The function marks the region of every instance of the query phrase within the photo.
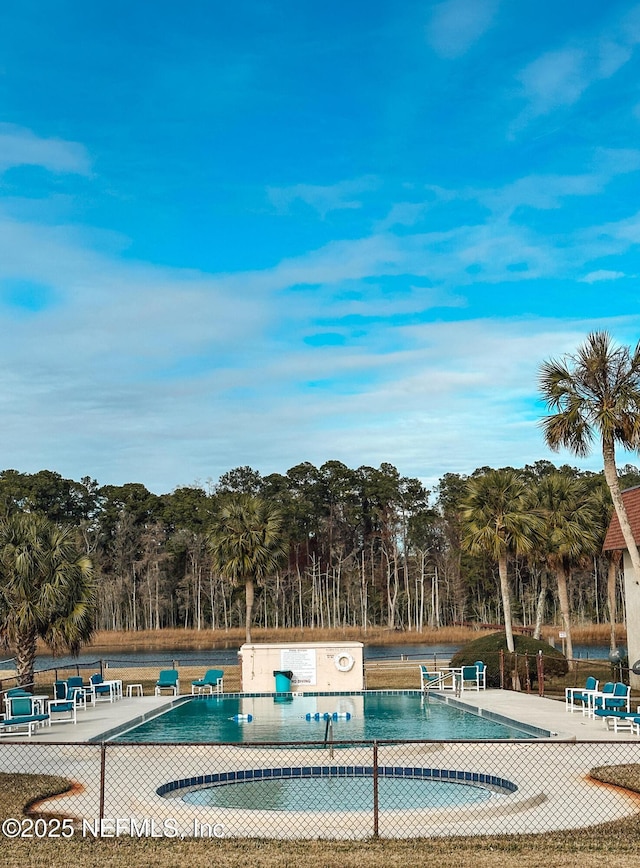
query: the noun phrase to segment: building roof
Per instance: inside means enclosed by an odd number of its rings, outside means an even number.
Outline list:
[[[640,543],[640,486],[636,486],[622,492],[622,497],[626,510],[634,537],[636,542]],[[616,512],[614,510],[606,536],[603,547],[603,551],[614,550],[624,550],[627,548]]]

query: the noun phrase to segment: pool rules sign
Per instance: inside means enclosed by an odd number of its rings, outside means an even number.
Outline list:
[[[302,648],[298,649],[294,648],[283,649],[281,651],[281,658],[280,669],[283,671],[290,671],[293,673],[292,682],[292,686],[315,686],[317,683],[317,668],[316,649]]]

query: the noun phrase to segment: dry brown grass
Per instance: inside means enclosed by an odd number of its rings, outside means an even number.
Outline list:
[[[422,632],[393,630],[382,628],[373,628],[366,631],[354,628],[329,629],[253,629],[252,642],[291,642],[360,641],[370,645],[435,644],[462,644],[481,635],[484,631],[467,627],[444,627],[439,629],[429,628]],[[195,650],[208,650],[212,648],[237,647],[245,642],[244,629],[224,630],[163,629],[158,631],[99,631],[87,648],[99,651],[120,649]]]
[[[463,644],[493,630],[471,627],[453,626],[438,628],[425,628],[423,632],[394,630],[383,628],[371,628],[365,632],[358,628],[324,629],[254,629],[252,636],[253,642],[351,641],[361,641],[369,645],[432,644]],[[120,649],[195,650],[209,650],[213,648],[237,647],[244,643],[244,629],[226,630],[168,629],[153,631],[98,631],[88,648],[101,652]],[[572,631],[574,642],[589,644],[609,644],[609,626],[605,624],[575,626]],[[560,627],[556,625],[542,628],[545,638],[557,637]],[[626,633],[621,624],[617,626],[618,642],[626,641]],[[40,650],[46,652],[44,645]]]
[[[128,868],[133,865],[203,868],[215,862],[216,868],[231,868],[246,864],[260,868],[284,868],[288,866],[358,868],[404,868],[408,865],[445,865],[457,868],[496,868],[517,863],[520,868],[562,867],[571,868],[600,868],[604,861],[608,867],[625,868],[636,855],[640,844],[640,817],[636,817],[583,830],[532,835],[439,839],[369,840],[364,842],[229,840],[185,840],[129,839],[105,840],[83,839],[80,834],[69,840],[3,840],[0,849],[0,865],[46,868],[65,865]],[[68,785],[63,779],[40,776],[0,774],[0,818],[20,817],[41,797],[64,791]],[[597,772],[602,780],[640,790],[640,765],[603,768]]]

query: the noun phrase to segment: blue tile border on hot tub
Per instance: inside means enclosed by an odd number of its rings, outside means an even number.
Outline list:
[[[289,780],[334,777],[373,777],[375,769],[371,766],[347,765],[331,766],[289,766],[266,769],[249,769],[206,774],[172,781],[164,784],[157,788],[156,793],[160,796],[174,796],[182,791],[260,781],[267,779]],[[519,787],[510,780],[493,775],[463,770],[431,768],[427,767],[381,766],[377,769],[378,777],[446,781],[493,789],[506,793],[515,793]]]

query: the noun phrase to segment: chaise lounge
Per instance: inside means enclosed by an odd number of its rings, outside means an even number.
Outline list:
[[[177,670],[174,669],[160,670],[159,678],[155,686],[155,696],[160,696],[163,689],[164,690],[171,690],[174,696],[179,695],[179,675]]]
[[[215,669],[210,669],[205,674],[203,678],[199,680],[195,680],[191,682],[191,691],[192,695],[204,693],[208,693],[212,695],[214,693],[219,694],[223,693],[224,674],[223,670]]]

